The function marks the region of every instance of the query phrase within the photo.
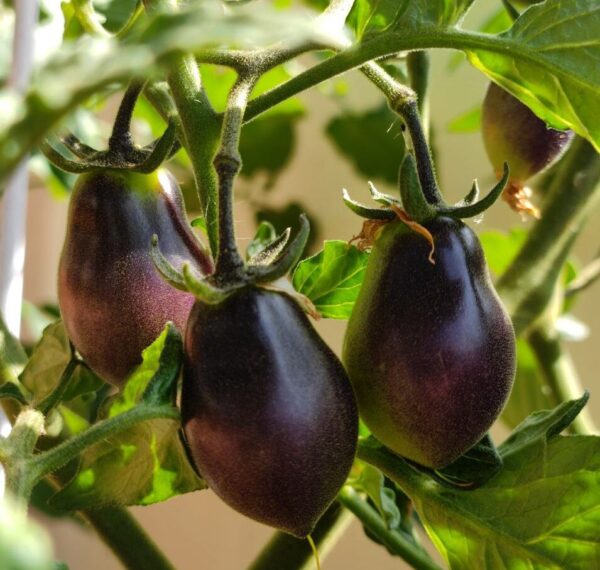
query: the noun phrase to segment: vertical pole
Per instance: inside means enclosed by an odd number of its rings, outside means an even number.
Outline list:
[[[27,158],[15,170],[7,185],[3,200],[0,203],[0,312],[10,332],[18,337],[20,332],[23,285],[23,273],[25,254],[26,221],[28,181]],[[34,35],[38,13],[38,0],[15,0],[15,20],[13,42],[13,57],[8,83],[8,87],[22,94],[26,91],[32,67]],[[7,418],[0,408],[0,435],[6,435],[10,428]],[[4,491],[4,473],[0,467],[0,497]]]

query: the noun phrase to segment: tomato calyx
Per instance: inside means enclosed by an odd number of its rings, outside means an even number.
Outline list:
[[[107,149],[97,150],[80,141],[73,133],[68,133],[61,138],[61,148],[56,148],[47,139],[41,143],[40,149],[51,162],[64,171],[76,174],[81,174],[100,169],[108,169],[148,174],[154,171],[166,160],[181,148],[176,139],[176,127],[174,121],[170,121],[162,136],[142,148],[134,143],[130,130],[131,119],[135,104],[144,86],[144,82],[132,82],[125,93],[119,108]],[[67,158],[65,152],[75,157]]]
[[[267,289],[282,289],[276,285],[298,262],[305,248],[311,227],[306,216],[300,215],[300,230],[290,242],[291,231],[289,227],[258,253],[250,257],[241,269],[235,273],[221,274],[217,272],[207,276],[199,276],[188,263],[184,263],[181,272],[174,268],[161,252],[158,237],[154,234],[151,244],[151,256],[156,268],[163,278],[175,288],[192,293],[197,299],[212,305],[221,303],[238,290],[248,286],[255,286]],[[294,295],[294,298],[306,312],[317,318],[318,314],[312,305]]]

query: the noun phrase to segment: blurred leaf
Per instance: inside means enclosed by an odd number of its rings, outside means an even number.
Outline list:
[[[389,108],[385,103],[378,107],[361,113],[353,113],[347,112],[331,120],[327,127],[327,135],[337,148],[354,166],[358,172],[369,178],[378,178],[397,185],[399,166],[405,151],[404,139],[401,132],[399,119]]]
[[[519,228],[515,228],[506,233],[498,231],[489,231],[478,235],[485,253],[486,260],[491,272],[497,277],[504,273],[518,252],[527,237],[527,232],[523,229]]]
[[[37,342],[41,337],[46,328],[60,317],[49,313],[38,307],[32,303],[26,300],[23,300],[22,307],[22,319],[29,335]]]
[[[169,419],[158,419],[137,424],[107,441],[94,445],[83,453],[79,472],[69,484],[53,497],[50,503],[52,507],[62,510],[74,510],[111,505],[146,505],[165,500],[177,495],[205,488],[203,481],[198,477],[189,462],[181,440],[179,422]],[[105,407],[105,416],[111,418],[131,410],[136,406],[157,405],[173,398],[173,391],[182,361],[182,346],[180,337],[173,325],[168,325],[155,342],[143,352],[143,361],[131,375],[121,393],[108,401]]]
[[[255,234],[246,249],[246,258],[249,259],[261,252],[278,236],[275,228],[269,221],[262,221],[259,225]]]
[[[508,401],[502,413],[501,418],[506,425],[513,428],[523,421],[535,410],[551,408],[557,404],[556,399],[552,396],[552,391],[540,369],[538,362],[531,348],[526,340],[519,338],[517,342],[517,369],[514,384]]]
[[[185,9],[169,14],[159,13],[147,18],[120,43],[114,40],[95,37],[82,37],[77,42],[68,43],[41,69],[35,73],[28,96],[23,100],[9,90],[0,90],[0,105],[4,111],[0,115],[0,183],[27,152],[42,139],[51,128],[74,107],[102,87],[114,82],[127,80],[133,77],[148,77],[159,64],[168,64],[170,56],[183,52],[193,52],[211,45],[234,45],[239,48],[254,47],[292,38],[300,40],[312,33],[306,17],[293,12],[282,12],[261,4],[250,10],[229,9],[225,13],[220,2],[213,0],[188,5]]]
[[[27,356],[20,343],[8,330],[3,320],[0,315],[0,384],[4,384],[5,382],[18,383],[18,377],[27,362]]]
[[[26,511],[19,506],[15,505],[10,497],[4,497],[0,504],[0,558],[2,570],[54,570],[52,551],[52,543],[48,535],[41,526],[27,518]]]
[[[28,401],[20,389],[19,386],[11,382],[6,382],[0,385],[0,400],[5,399],[10,399],[14,400],[23,405],[27,405]]]
[[[94,0],[94,6],[97,12],[104,17],[103,26],[110,32],[114,33],[120,30],[127,22],[135,10],[138,0]]]
[[[299,226],[299,221],[300,215],[304,213],[308,218],[310,225],[310,234],[303,255],[310,251],[316,240],[319,230],[318,224],[312,215],[300,204],[296,202],[291,202],[281,208],[270,208],[266,207],[262,208],[255,213],[255,220],[258,225],[266,221],[273,225],[278,235],[285,231],[288,228],[292,228],[292,235]]]
[[[324,242],[324,249],[315,255],[300,262],[293,275],[293,285],[298,292],[308,297],[313,303],[320,314],[325,318],[348,319],[360,290],[369,255],[344,241],[331,240]]]
[[[477,106],[463,113],[451,120],[447,127],[448,132],[453,133],[470,133],[479,131],[481,123],[481,105],[478,104]]]
[[[596,567],[600,551],[600,436],[559,436],[586,403],[584,398],[563,404],[554,410],[534,413],[498,448],[505,467],[484,485],[476,489],[467,491],[445,487],[434,482],[424,474],[418,474],[403,460],[388,451],[374,439],[361,443],[360,456],[381,469],[398,483],[411,498],[429,535],[452,570],[488,568],[541,568],[584,570]]]

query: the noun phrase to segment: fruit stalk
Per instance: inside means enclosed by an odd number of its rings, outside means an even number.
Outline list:
[[[245,267],[236,245],[233,218],[233,187],[234,181],[242,166],[242,160],[238,149],[243,119],[249,96],[257,78],[253,75],[240,75],[229,94],[227,106],[223,119],[220,148],[214,160],[214,165],[218,179],[218,234],[219,238],[215,272],[218,279],[225,279],[236,276]]]
[[[385,546],[389,548],[406,561],[416,570],[442,570],[439,566],[433,562],[424,550],[418,548],[407,540],[398,532],[389,529],[386,524],[376,511],[365,501],[349,486],[344,486],[337,499],[362,522]]]

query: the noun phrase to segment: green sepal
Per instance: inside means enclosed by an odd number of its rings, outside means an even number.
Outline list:
[[[165,257],[160,250],[158,240],[158,236],[154,234],[151,240],[151,248],[150,252],[151,258],[155,267],[165,281],[175,288],[182,291],[188,291],[188,289],[183,274],[173,267],[173,266]]]
[[[400,168],[399,179],[400,193],[403,207],[411,219],[418,223],[422,223],[435,217],[437,208],[427,201],[421,187],[418,175],[415,158],[412,154],[406,154],[403,160]]]
[[[242,284],[236,287],[229,289],[221,289],[212,285],[205,279],[198,278],[194,273],[189,263],[187,262],[182,265],[182,273],[185,286],[185,290],[191,293],[199,300],[208,304],[218,304],[225,300],[233,291],[234,289],[239,288]]]
[[[310,231],[310,225],[306,216],[303,213],[300,217],[300,228],[297,234],[291,242],[282,251],[276,259],[269,265],[254,266],[248,267],[248,276],[251,282],[256,283],[272,282],[288,274],[299,261],[306,246]]]
[[[170,121],[167,128],[161,137],[151,145],[148,155],[142,162],[132,167],[131,170],[144,174],[150,174],[160,167],[164,161],[170,157],[175,144],[177,131],[176,126],[174,121]]]
[[[396,215],[392,210],[384,208],[371,208],[353,200],[349,195],[346,189],[343,189],[342,193],[343,201],[348,208],[356,214],[366,219],[390,221],[397,219]]]
[[[502,178],[486,196],[480,200],[474,203],[462,206],[444,207],[437,208],[438,215],[445,215],[459,219],[475,217],[481,214],[491,207],[501,195],[508,181],[510,175],[508,164],[504,162]],[[473,193],[473,188],[464,200],[466,201]]]
[[[74,174],[80,174],[89,172],[97,168],[93,163],[81,162],[74,161],[66,157],[56,149],[46,140],[45,140],[40,143],[40,150],[50,162],[62,170]]]
[[[457,207],[461,207],[473,204],[479,199],[480,193],[480,189],[476,178],[473,182],[471,189],[467,195],[460,201],[453,206]]]
[[[396,205],[401,206],[401,200],[397,199],[390,195],[381,192],[377,190],[377,189],[370,180],[368,183],[371,196],[375,201],[385,206]]]
[[[285,228],[287,229],[278,236],[265,247],[254,255],[250,257],[247,263],[250,266],[263,266],[268,265],[275,261],[278,258],[288,242],[291,234],[291,228]]]

